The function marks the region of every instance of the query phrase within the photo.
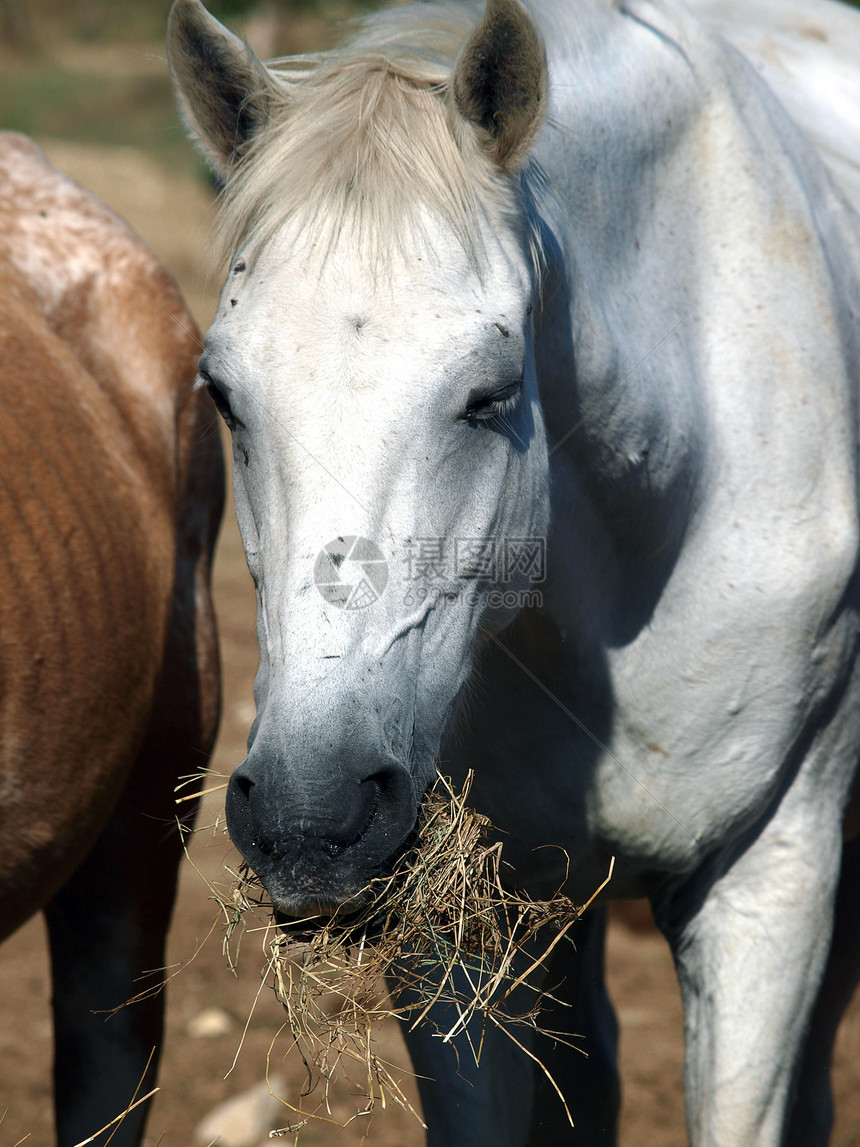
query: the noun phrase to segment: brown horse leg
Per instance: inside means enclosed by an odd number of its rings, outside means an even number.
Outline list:
[[[842,867],[834,912],[834,929],[831,950],[808,1033],[785,1147],[824,1147],[828,1143],[833,1121],[833,1106],[830,1079],[831,1056],[838,1026],[860,980],[860,835],[843,846]]]

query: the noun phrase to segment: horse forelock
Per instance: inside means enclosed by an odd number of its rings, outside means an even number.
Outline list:
[[[239,248],[252,259],[285,224],[323,251],[334,244],[346,228],[380,253],[398,243],[407,251],[429,217],[443,221],[476,264],[482,263],[481,220],[505,221],[522,236],[525,249],[537,269],[541,258],[537,226],[533,219],[530,164],[512,178],[496,169],[467,125],[459,119],[447,97],[454,59],[474,24],[467,14],[442,6],[423,4],[382,13],[363,22],[357,35],[343,49],[277,61],[269,66],[283,96],[273,106],[269,124],[253,141],[224,190],[221,203],[219,256],[226,260]]]

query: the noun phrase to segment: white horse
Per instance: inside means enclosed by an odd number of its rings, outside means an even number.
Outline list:
[[[370,20],[343,50],[267,68],[194,0],[176,0],[168,40],[173,77],[186,120],[225,186],[222,241],[231,261],[217,317],[207,336],[200,374],[233,432],[237,516],[257,589],[260,663],[248,757],[231,778],[227,813],[233,838],[284,914],[338,905],[402,848],[438,759],[447,774],[475,768],[474,800],[506,834],[506,854],[526,890],[587,898],[617,856],[612,895],[648,897],[675,956],[686,1013],[686,1088],[690,1140],[698,1147],[826,1143],[832,1118],[826,1069],[834,1031],[858,975],[857,844],[842,846],[860,748],[858,637],[858,409],[860,224],[825,163],[748,61],[673,0],[488,1],[486,11],[415,5]],[[587,1061],[563,1047],[536,1048],[567,1096],[576,1127],[512,1043],[487,1035],[479,1068],[421,1028],[410,1041],[433,1145],[612,1144],[618,1099],[614,1020],[602,983],[602,918],[583,925],[553,1027],[584,1033]]]

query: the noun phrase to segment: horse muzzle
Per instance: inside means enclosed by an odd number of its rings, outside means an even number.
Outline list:
[[[417,816],[419,799],[409,771],[398,762],[387,760],[363,767],[341,761],[330,767],[322,763],[307,768],[287,767],[275,759],[252,754],[233,771],[228,787],[226,805],[227,825],[232,840],[267,891],[277,912],[293,917],[328,914],[359,895],[372,878],[385,874],[412,834]]]

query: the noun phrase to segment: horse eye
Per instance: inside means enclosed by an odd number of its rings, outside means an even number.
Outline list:
[[[200,370],[195,385],[196,387],[205,386],[217,409],[228,428],[232,431],[237,421],[234,416],[228,400],[208,373]]]
[[[519,380],[490,395],[471,398],[462,418],[473,425],[479,422],[486,424],[496,422],[512,412],[516,405],[520,395],[523,380]]]

